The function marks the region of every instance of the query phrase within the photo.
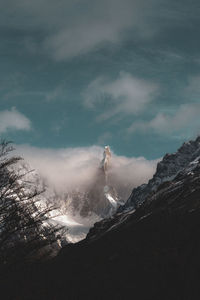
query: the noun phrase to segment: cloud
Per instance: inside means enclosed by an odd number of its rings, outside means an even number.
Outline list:
[[[158,113],[152,120],[148,121],[141,121],[135,122],[129,127],[128,132],[131,133],[138,131],[148,132],[149,131],[153,131],[159,134],[170,134],[180,132],[187,132],[189,131],[196,134],[199,129],[200,131],[200,121],[199,117],[200,113],[200,103],[194,103],[192,104],[184,104],[179,107],[173,114]]]
[[[84,97],[84,102],[85,106],[91,109],[102,105],[102,103],[111,104],[111,107],[107,109],[107,111],[101,114],[98,118],[100,120],[104,120],[119,114],[136,114],[140,112],[146,108],[148,104],[154,100],[157,94],[158,90],[158,85],[151,82],[133,77],[130,73],[120,72],[119,76],[116,80],[110,81],[105,78],[100,77],[91,82],[86,90],[83,95]]]
[[[146,12],[147,9],[151,10],[151,6],[143,1],[138,1],[124,0],[123,2],[119,0],[105,0],[99,1],[89,0],[82,3],[79,1],[75,1],[75,4],[69,3],[70,4],[63,7],[67,14],[66,19],[61,21],[62,23],[56,31],[50,34],[44,39],[43,44],[44,48],[57,60],[62,60],[81,55],[100,48],[105,45],[119,43],[123,40],[123,33],[130,28],[134,28],[136,32],[144,35],[154,30],[147,25]],[[155,2],[155,0],[151,0],[150,2]]]
[[[84,188],[91,184],[102,159],[104,149],[98,146],[75,148],[51,149],[44,149],[28,146],[30,145],[19,145],[16,146],[18,154],[25,158],[32,168],[36,169],[39,173],[51,187],[53,187],[59,192],[68,191],[77,188]],[[108,175],[113,185],[120,194],[123,197],[127,198],[134,187],[148,181],[152,176],[156,168],[157,160],[149,161],[142,157],[136,158],[130,158],[123,156],[118,156],[112,153],[112,164]]]
[[[123,0],[104,0],[100,1],[96,0],[62,0],[58,2],[51,0],[21,0],[17,1],[13,0],[6,1],[2,0],[0,6],[1,11],[5,12],[0,21],[0,25],[12,34],[17,32],[24,36],[25,44],[31,53],[35,53],[38,49],[43,50],[57,60],[63,60],[83,54],[87,53],[103,45],[122,41],[125,32],[131,28],[135,37],[140,36],[148,36],[152,34],[157,30],[158,26],[153,25],[152,17],[155,13],[155,5],[162,0],[151,0],[147,1],[143,0]]]
[[[123,193],[122,194],[125,200],[128,198],[132,189],[144,183],[148,182],[148,180],[152,178],[153,174],[155,173],[157,164],[160,159],[148,160],[143,157],[134,157],[130,158],[123,156],[118,156],[113,153],[112,164],[109,173],[111,183],[117,190],[119,187],[119,193]]]
[[[3,133],[7,131],[8,130],[30,130],[31,128],[31,123],[29,119],[24,115],[16,110],[16,108],[11,108],[13,109],[9,110],[0,111],[0,133]]]

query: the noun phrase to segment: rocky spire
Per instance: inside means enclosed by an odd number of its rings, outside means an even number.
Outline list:
[[[107,173],[110,163],[111,157],[111,153],[110,148],[109,146],[105,146],[103,156],[103,158],[100,165],[100,168],[103,170],[105,178],[105,182],[107,183]]]

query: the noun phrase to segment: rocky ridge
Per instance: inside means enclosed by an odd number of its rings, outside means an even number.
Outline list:
[[[200,136],[194,141],[190,141],[183,144],[175,153],[171,154],[166,154],[163,158],[157,165],[157,169],[152,179],[150,179],[148,183],[140,186],[134,189],[131,194],[124,207],[121,207],[121,211],[135,209],[144,202],[146,198],[150,193],[155,192],[159,185],[163,183],[174,179],[177,174],[183,170],[193,161],[200,156]]]
[[[198,189],[197,181],[196,179],[200,174],[200,135],[196,140],[185,143],[178,149],[178,151],[172,154],[166,154],[160,162],[158,163],[156,172],[153,177],[147,184],[144,184],[134,189],[131,194],[125,205],[120,207],[115,215],[108,219],[96,223],[89,233],[87,239],[96,238],[100,235],[104,234],[107,232],[120,227],[124,223],[126,223],[133,215],[137,215],[140,211],[144,215],[148,214],[150,207],[153,207],[157,203],[155,200],[162,196],[163,199],[170,194],[185,190],[186,185],[191,193],[190,187],[188,185],[188,181],[192,182],[191,186],[194,191]]]

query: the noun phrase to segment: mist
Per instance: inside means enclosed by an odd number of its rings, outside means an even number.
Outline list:
[[[28,145],[18,145],[16,148],[17,153],[24,158],[27,163],[36,171],[51,188],[55,189],[57,193],[61,193],[70,191],[74,189],[84,189],[91,185],[98,169],[103,156],[104,148],[99,146],[53,149],[32,147]],[[122,198],[127,198],[133,188],[148,181],[152,177],[155,172],[158,160],[148,160],[143,157],[134,158],[136,157],[129,158],[124,156],[118,156],[112,152],[111,165],[108,174],[108,180],[115,188]]]

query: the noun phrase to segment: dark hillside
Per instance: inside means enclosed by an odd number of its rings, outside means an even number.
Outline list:
[[[14,270],[3,275],[2,282],[5,290],[11,299],[134,299],[182,299],[199,299],[200,291],[199,281],[200,277],[200,167],[198,162],[192,172],[183,172],[170,182],[166,182],[160,186],[156,193],[150,195],[148,200],[134,213],[127,216],[126,220],[114,229],[109,231],[105,230],[101,222],[94,227],[87,240],[74,245],[68,246],[61,251],[60,255],[53,260],[45,264],[20,267],[20,271]],[[109,226],[115,221],[109,220]]]

